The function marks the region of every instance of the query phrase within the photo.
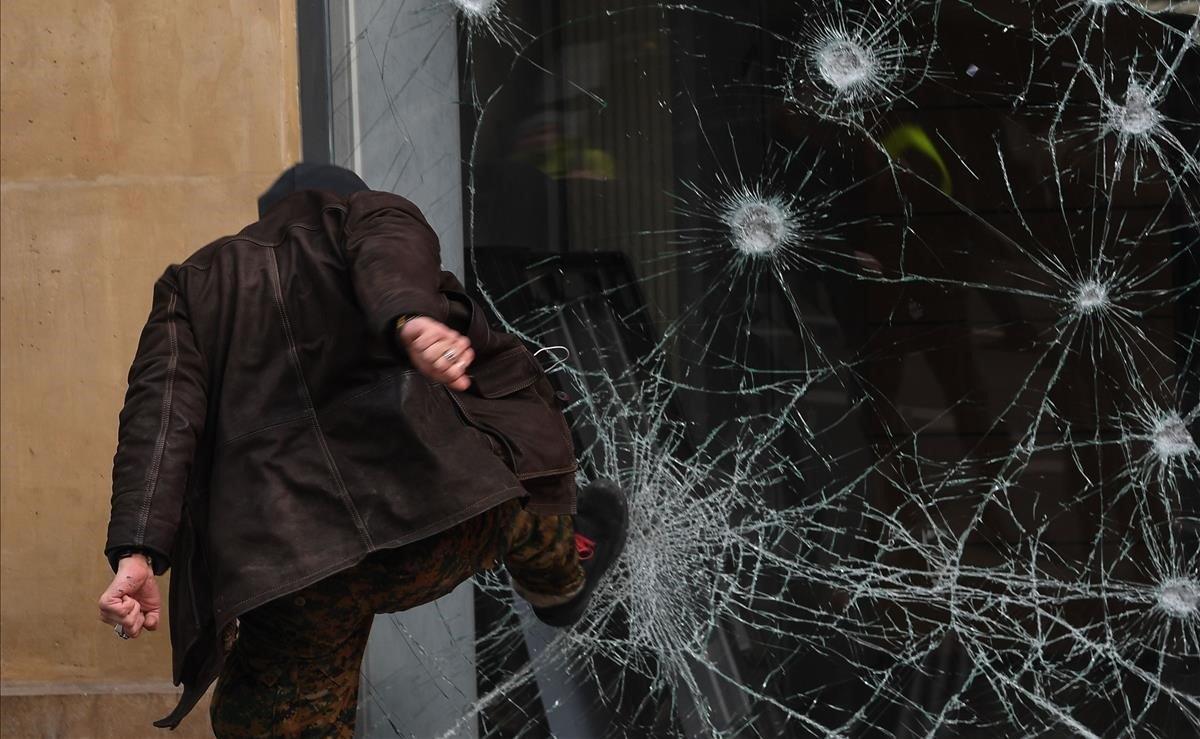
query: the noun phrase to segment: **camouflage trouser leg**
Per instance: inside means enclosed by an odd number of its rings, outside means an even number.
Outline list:
[[[515,591],[538,605],[551,605],[579,592],[584,584],[584,573],[580,565],[574,538],[572,517],[568,515],[535,515],[522,510],[514,517],[509,535],[510,548],[503,561]]]
[[[408,546],[373,553],[356,566],[241,615],[237,637],[217,682],[210,711],[216,737],[353,737],[360,667],[374,614],[405,610],[447,594],[477,571],[493,568],[503,559],[512,577],[530,591],[549,595],[574,593],[582,586],[583,573],[577,558],[570,516],[540,516],[528,513],[514,499],[450,529]]]

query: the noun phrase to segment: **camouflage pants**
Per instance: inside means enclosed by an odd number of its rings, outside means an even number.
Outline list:
[[[525,591],[553,596],[573,593],[583,585],[583,571],[579,564],[570,516],[541,516],[525,511],[519,501],[513,499],[437,535],[399,548],[375,552],[356,566],[241,615],[237,636],[216,685],[210,711],[216,737],[353,737],[358,694],[359,672],[374,614],[406,610],[447,594],[479,570],[492,569],[502,560],[512,580]]]

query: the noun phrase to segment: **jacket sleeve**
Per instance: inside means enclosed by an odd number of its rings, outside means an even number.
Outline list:
[[[378,336],[390,337],[395,319],[403,314],[423,314],[446,323],[450,310],[447,297],[437,290],[442,271],[438,238],[417,207],[405,198],[387,192],[363,191],[349,196],[343,236],[344,250],[357,299],[366,316],[370,330]]]
[[[129,374],[129,384],[119,421],[118,444],[114,459],[112,507],[105,553],[115,572],[119,553],[128,547],[150,551],[157,575],[169,568],[169,556],[181,515],[185,491],[197,443],[203,431],[206,415],[205,363],[194,338],[186,305],[177,282],[177,267],[172,267],[156,282],[150,315],[141,336]]]

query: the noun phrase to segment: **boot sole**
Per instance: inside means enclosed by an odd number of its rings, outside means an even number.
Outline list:
[[[589,582],[582,593],[573,600],[558,606],[543,609],[533,608],[534,613],[540,621],[556,628],[570,627],[579,621],[599,584],[609,573],[610,569],[623,552],[627,541],[629,517],[628,502],[623,492],[616,484],[606,480],[597,480],[587,487],[598,486],[615,491],[614,496],[619,503],[622,516],[621,532],[613,547],[609,548],[608,556],[595,580]]]

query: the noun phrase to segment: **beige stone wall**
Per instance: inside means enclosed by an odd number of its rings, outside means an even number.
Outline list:
[[[43,717],[48,735],[104,735],[103,717],[115,711],[129,720],[127,737],[150,734],[149,719],[161,716],[170,677],[167,631],[123,643],[97,620],[95,601],[112,575],[102,557],[116,428],[129,363],[150,304],[152,283],[168,264],[255,219],[257,194],[299,156],[295,7],[293,1],[171,3],[82,0],[5,0],[0,6],[0,210],[2,468],[0,524],[0,687],[4,688],[3,735],[22,736]],[[181,728],[199,728],[199,711]]]

